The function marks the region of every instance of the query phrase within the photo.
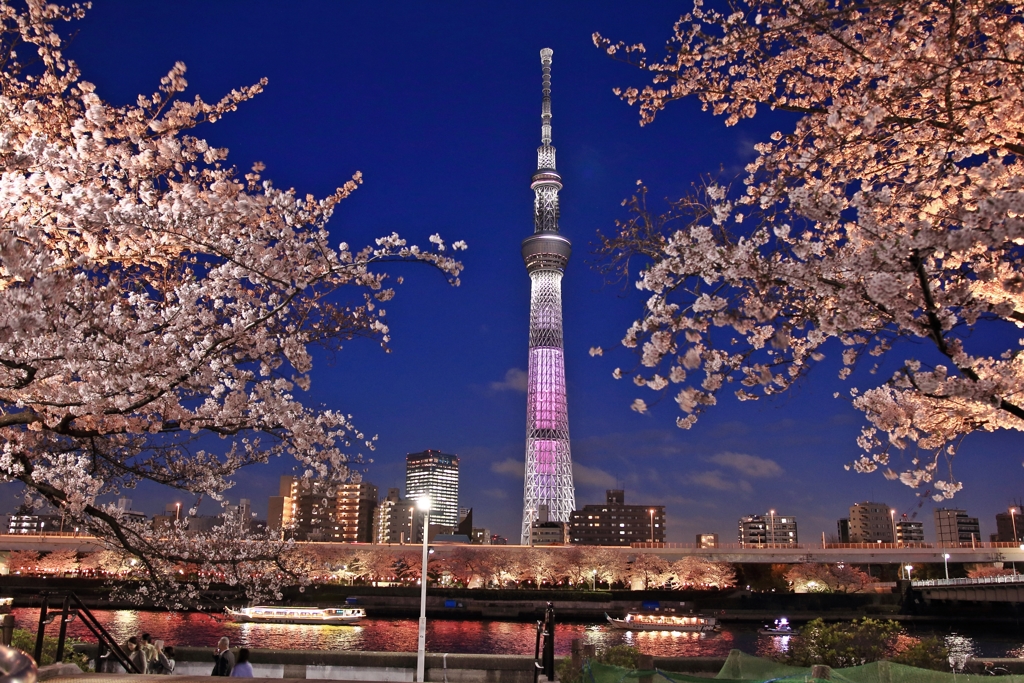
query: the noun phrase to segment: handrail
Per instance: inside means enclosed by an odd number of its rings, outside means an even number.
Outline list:
[[[964,585],[978,585],[1012,583],[1024,583],[1024,575],[1008,575],[987,577],[969,578],[938,579],[924,580],[912,580],[912,585],[916,587],[934,587]]]

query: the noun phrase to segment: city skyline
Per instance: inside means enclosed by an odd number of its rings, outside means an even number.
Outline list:
[[[753,157],[752,145],[792,121],[786,114],[760,116],[730,129],[694,103],[683,103],[641,130],[635,109],[618,100],[610,89],[647,83],[645,74],[612,60],[589,42],[593,30],[659,51],[681,9],[668,2],[628,8],[606,2],[578,9],[531,2],[514,8],[392,6],[385,8],[316,6],[299,13],[270,3],[212,6],[201,3],[132,3],[101,0],[79,24],[68,52],[101,94],[117,104],[155,90],[161,78],[178,59],[188,65],[189,92],[213,99],[267,75],[267,91],[202,134],[231,150],[229,162],[243,169],[261,160],[278,186],[324,195],[360,169],[366,183],[339,207],[329,225],[332,241],[361,244],[394,230],[421,244],[433,233],[469,243],[460,289],[450,289],[438,275],[416,265],[389,269],[406,280],[387,307],[392,336],[390,355],[367,340],[352,340],[339,354],[315,353],[309,402],[351,414],[359,429],[380,439],[360,470],[383,491],[403,481],[406,454],[432,449],[460,456],[466,507],[474,507],[476,524],[515,540],[522,502],[529,280],[523,272],[518,243],[531,227],[530,193],[523,180],[535,167],[538,50],[550,44],[557,58],[558,139],[566,185],[561,227],[578,251],[562,285],[566,370],[577,507],[602,500],[605,490],[623,488],[636,503],[667,506],[669,541],[691,542],[697,532],[733,537],[737,517],[783,508],[798,518],[805,539],[833,530],[846,505],[876,499],[929,524],[935,507],[961,508],[980,519],[983,537],[996,530],[993,517],[1021,497],[1020,437],[1011,433],[973,435],[960,448],[964,491],[942,504],[916,497],[914,490],[876,475],[857,475],[842,468],[860,454],[855,441],[864,420],[844,399],[851,385],[837,380],[840,348],[828,347],[826,360],[795,390],[774,399],[742,404],[726,397],[688,432],[673,426],[680,413],[672,399],[612,378],[612,369],[637,363],[618,343],[644,302],[630,282],[607,283],[593,265],[597,230],[607,233],[627,214],[620,205],[643,179],[658,206],[721,166],[728,181]],[[249,498],[263,517],[267,498],[294,463],[283,460],[242,472],[228,498]],[[149,485],[127,494],[152,515],[175,497]],[[9,510],[18,503],[16,487],[3,484],[0,501]],[[645,416],[628,408],[639,394],[652,406]],[[588,355],[594,345],[607,349],[603,358]],[[226,442],[213,441],[203,445],[220,453]],[[208,499],[200,512],[218,511]]]

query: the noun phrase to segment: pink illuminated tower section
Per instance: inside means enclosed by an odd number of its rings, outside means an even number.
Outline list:
[[[545,49],[540,52],[543,77],[542,122],[542,143],[538,150],[538,166],[530,184],[535,193],[534,234],[522,242],[522,253],[531,281],[526,457],[522,530],[522,545],[529,544],[532,525],[544,505],[548,512],[548,521],[568,522],[575,505],[569,436],[562,334],[561,281],[571,250],[570,242],[559,234],[558,221],[559,213],[558,192],[562,188],[561,177],[556,171],[555,149],[551,144],[550,72],[553,50]]]

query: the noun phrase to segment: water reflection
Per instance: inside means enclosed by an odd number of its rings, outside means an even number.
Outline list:
[[[235,623],[220,615],[122,610],[96,610],[92,612],[120,643],[133,635],[148,633],[170,644],[213,647],[221,636],[228,636],[233,646],[319,650],[411,652],[416,651],[417,623],[416,619],[367,619],[355,626],[312,626],[308,625]],[[622,644],[637,647],[641,652],[655,656],[726,656],[733,648],[761,656],[777,655],[788,650],[792,636],[758,635],[758,625],[727,624],[719,633],[637,632],[612,629],[604,625],[559,623],[556,634],[556,655],[570,655],[571,640],[578,638],[601,649]],[[503,654],[533,655],[536,641],[535,623],[430,619],[427,631],[427,650],[434,653]],[[937,633],[956,654],[968,653],[976,657],[1024,657],[1024,640],[1018,635],[981,633],[969,635]],[[14,613],[19,626],[33,631],[38,619],[38,609],[15,609]],[[69,635],[90,642],[95,640],[79,619],[69,624]],[[59,627],[56,619],[46,631],[56,636]]]

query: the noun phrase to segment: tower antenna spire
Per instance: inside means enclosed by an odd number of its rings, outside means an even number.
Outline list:
[[[548,521],[568,524],[575,506],[568,424],[562,326],[561,280],[571,252],[570,241],[559,234],[559,193],[563,181],[556,170],[555,149],[551,144],[551,67],[553,50],[546,48],[540,51],[542,70],[542,126],[537,169],[532,178],[531,187],[534,191],[534,234],[523,240],[521,250],[531,282],[526,458],[521,544],[530,545],[533,523],[546,511]]]

